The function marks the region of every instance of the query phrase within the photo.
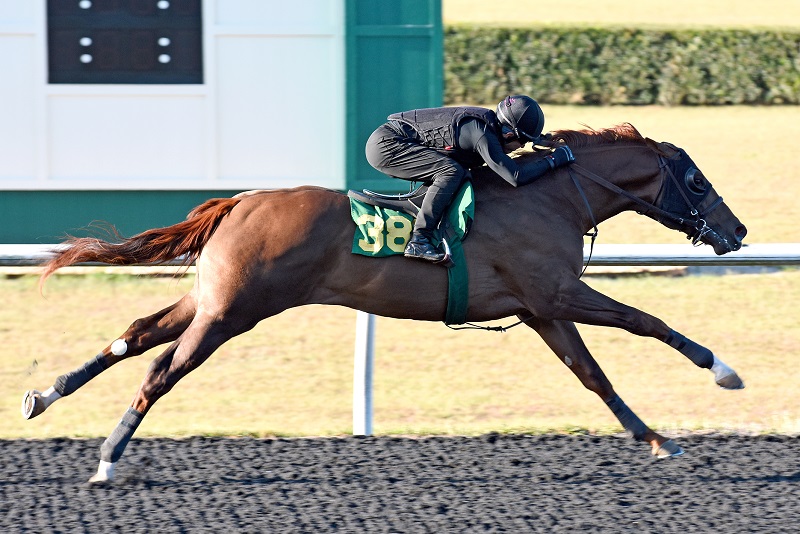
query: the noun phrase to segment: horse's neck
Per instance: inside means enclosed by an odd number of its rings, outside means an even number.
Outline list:
[[[575,225],[582,228],[584,232],[590,230],[595,222],[599,223],[625,211],[638,209],[635,203],[621,195],[603,187],[568,167],[562,167],[540,178],[529,185],[514,189],[503,183],[487,167],[474,170],[474,182],[476,198],[479,203],[486,202],[496,214],[519,209],[532,215],[531,206],[535,206],[534,212],[543,219],[562,219],[576,217]],[[609,145],[597,145],[574,150],[579,165],[611,183],[648,202],[653,203],[659,188],[657,156],[647,146],[627,143]]]
[[[576,157],[581,167],[632,195],[650,203],[654,202],[660,187],[658,160],[653,151],[646,146],[637,145],[616,145],[591,147],[576,153]],[[569,183],[579,196],[578,188],[584,190],[597,222],[599,223],[625,211],[640,209],[641,205],[610,188],[604,187],[573,170],[572,174],[578,182],[577,187],[572,179]]]

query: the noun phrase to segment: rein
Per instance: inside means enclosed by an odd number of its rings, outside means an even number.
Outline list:
[[[669,167],[664,156],[659,155],[659,168],[662,174],[666,173],[673,182],[690,211],[693,221],[665,210],[634,195],[587,169],[575,163],[571,165],[568,171],[587,205],[596,232],[597,226],[587,199],[574,174],[573,170],[605,188],[628,199],[643,208],[639,213],[651,216],[660,222],[664,219],[680,226],[691,226],[695,229],[695,233],[689,236],[693,245],[697,246],[701,238],[712,230],[708,227],[705,217],[723,203],[723,198],[720,196],[706,208],[700,211],[692,203],[686,194],[672,171]]]
[[[665,157],[659,154],[659,168],[662,175],[666,174],[671,179],[687,205],[694,220],[690,220],[663,209],[632,194],[593,172],[575,163],[570,164],[567,170],[580,195],[584,202],[592,222],[593,231],[586,233],[591,239],[589,256],[579,276],[582,277],[591,262],[595,241],[599,233],[598,225],[589,201],[575,173],[577,173],[589,179],[602,187],[626,198],[641,207],[640,214],[651,216],[660,222],[664,219],[680,226],[692,226],[696,231],[688,237],[696,247],[704,235],[711,231],[704,218],[724,201],[720,196],[706,208],[700,211],[693,205],[670,168]],[[446,324],[449,329],[457,330],[475,329],[498,332],[502,332],[526,322],[535,317],[531,317],[516,322],[508,326],[482,326],[467,322],[466,326],[456,327]]]

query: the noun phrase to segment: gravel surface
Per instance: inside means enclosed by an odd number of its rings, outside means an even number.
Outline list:
[[[618,436],[553,435],[539,436],[489,434],[481,437],[260,439],[244,438],[133,439],[118,467],[114,484],[89,486],[86,481],[94,473],[102,440],[0,440],[0,532],[476,532],[796,532],[800,523],[800,438],[785,436],[689,435],[676,438],[687,454],[662,461],[649,456],[649,446]]]

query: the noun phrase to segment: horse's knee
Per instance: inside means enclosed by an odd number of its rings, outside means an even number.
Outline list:
[[[629,327],[625,328],[630,332],[640,336],[652,337],[658,339],[662,339],[670,330],[668,326],[660,319],[654,316],[631,307],[628,320]]]
[[[579,376],[584,387],[588,390],[593,392],[602,398],[606,396],[611,389],[611,385],[609,381],[602,371],[598,367],[593,369],[589,369],[581,376]]]
[[[599,366],[593,359],[587,361],[586,359],[579,356],[563,355],[561,358],[563,362],[576,376],[584,387],[588,390],[593,392],[604,399],[610,395],[613,390],[610,382]]]

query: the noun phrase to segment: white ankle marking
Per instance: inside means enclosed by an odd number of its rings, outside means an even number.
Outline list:
[[[723,362],[714,354],[714,362],[711,369],[715,376],[715,380],[718,381],[734,373],[733,369],[728,366]]]
[[[97,473],[89,481],[96,482],[109,481],[113,479],[113,476],[115,467],[115,463],[106,462],[101,460],[99,463]]]
[[[112,343],[110,348],[112,353],[117,356],[124,355],[127,351],[127,342],[123,339],[117,339]]]
[[[49,407],[52,403],[61,398],[61,395],[55,391],[54,387],[50,387],[44,392],[40,394],[40,397],[44,403],[45,407]]]

